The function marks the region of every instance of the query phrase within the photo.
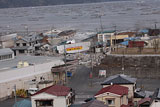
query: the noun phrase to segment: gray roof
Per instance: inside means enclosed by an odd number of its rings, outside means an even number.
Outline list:
[[[20,47],[13,47],[12,50],[25,50],[29,49],[29,46],[24,46]]]
[[[104,102],[96,100],[92,100],[88,102],[81,105],[81,107],[108,107],[108,106],[104,104]]]
[[[136,78],[132,78],[126,75],[122,74],[118,74],[118,75],[111,76],[106,79],[101,85],[110,85],[111,83],[116,84],[135,84],[137,79]]]
[[[140,91],[138,92],[134,92],[134,98],[145,98],[146,95],[144,91]]]
[[[12,54],[14,52],[9,48],[3,48],[5,49],[0,49],[0,56],[3,55]]]
[[[20,40],[20,39],[25,41],[28,42],[33,42],[38,40],[42,40],[44,38],[39,35],[30,35],[28,36],[22,36],[22,38],[15,38],[15,41]]]

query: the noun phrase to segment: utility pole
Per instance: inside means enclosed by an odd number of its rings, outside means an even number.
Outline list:
[[[99,16],[100,20],[100,22],[101,34],[103,31],[102,18],[101,20],[102,15]]]
[[[17,107],[17,102],[16,89],[16,85],[14,85],[14,90],[15,102],[15,107]]]
[[[66,63],[66,47],[64,43],[64,56],[65,68],[65,81],[67,85],[67,78],[68,80],[67,76]]]
[[[102,15],[101,13],[99,16],[100,20],[100,24],[101,32],[103,43],[103,53],[106,53],[106,49],[105,51],[106,47],[106,41],[104,39],[103,31],[102,18],[101,19]]]
[[[122,63],[122,72],[124,75],[124,50],[123,50]]]
[[[91,64],[91,70],[89,76],[91,80],[91,83],[90,84],[92,88],[92,84],[93,72],[93,62],[92,53],[92,49],[90,52]]]
[[[116,33],[117,27],[116,25],[114,26],[115,30],[115,35],[113,36],[115,36],[114,40],[115,38],[114,43],[114,49],[116,45],[116,35],[117,31]],[[117,48],[118,50],[118,45]]]

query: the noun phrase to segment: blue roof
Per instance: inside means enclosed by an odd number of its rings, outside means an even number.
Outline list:
[[[127,37],[123,39],[127,40],[135,40],[137,38],[133,37]]]
[[[14,103],[13,107],[33,107],[31,105],[31,101],[27,100],[24,99],[25,100],[18,101],[15,105]]]
[[[150,31],[147,29],[142,29],[144,30],[139,30],[140,33],[148,33]]]

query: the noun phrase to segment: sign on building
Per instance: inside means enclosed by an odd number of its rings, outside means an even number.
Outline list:
[[[58,53],[63,54],[65,49],[66,53],[76,53],[86,51],[90,49],[90,47],[91,43],[89,42],[81,42],[79,43],[69,44],[57,46],[57,49]]]
[[[99,76],[103,76],[106,77],[106,70],[99,70]]]

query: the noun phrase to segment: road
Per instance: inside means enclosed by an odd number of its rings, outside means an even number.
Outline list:
[[[91,69],[83,65],[78,65],[77,70],[76,70],[74,75],[70,78],[68,78],[68,86],[73,88],[76,92],[76,99],[75,104],[78,104],[83,103],[85,99],[92,97],[103,87],[99,84],[105,80],[105,78],[100,78],[94,77],[94,79],[89,79],[89,73],[91,70]],[[159,80],[153,79],[138,79],[137,82],[137,86],[139,87],[143,86],[143,89],[146,90],[153,91],[160,86],[159,82],[160,80],[158,79]],[[0,102],[0,107],[11,107],[14,103],[14,99],[8,99],[8,100]],[[23,99],[19,99],[17,100],[21,100]],[[92,81],[92,86],[91,84]]]
[[[92,69],[85,67],[87,66],[79,65],[74,76],[69,79],[68,86],[72,87],[75,91],[76,89],[76,101],[79,101],[80,102],[87,98],[93,97],[96,93],[96,92],[102,88],[99,81],[102,79],[91,79],[89,78],[89,74],[91,70]]]

